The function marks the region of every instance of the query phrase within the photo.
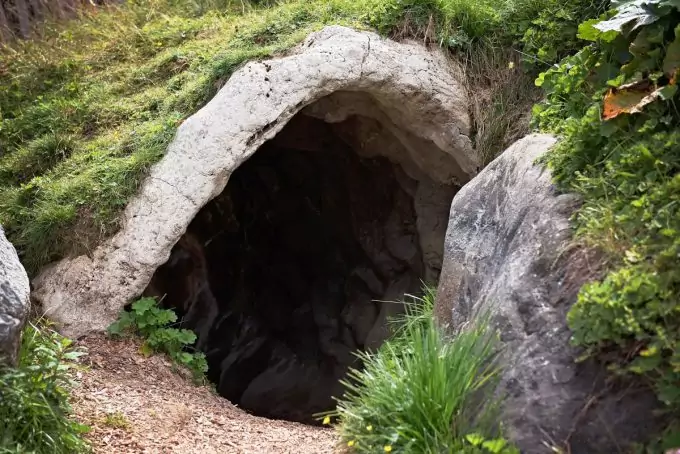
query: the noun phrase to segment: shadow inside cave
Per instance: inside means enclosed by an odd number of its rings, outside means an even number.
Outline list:
[[[145,294],[163,298],[163,306],[176,309],[184,327],[197,332],[199,349],[206,353],[209,365],[208,377],[223,397],[257,415],[313,424],[313,414],[334,408],[333,397],[342,393],[340,381],[351,366],[359,367],[354,351],[378,348],[389,333],[387,320],[403,311],[402,301],[404,293],[418,293],[424,281],[433,281],[439,272],[445,228],[426,218],[434,210],[446,216],[455,188],[436,184],[420,174],[420,181],[408,175],[392,156],[362,156],[356,149],[356,131],[370,132],[367,124],[379,129],[380,124],[356,115],[334,125],[302,113],[295,116],[275,138],[267,142],[232,174],[225,190],[201,209],[172,251],[169,260],[157,270]],[[433,240],[440,253],[423,250],[423,244],[431,250]],[[419,186],[431,188],[426,194],[419,194]],[[386,129],[372,134],[390,135]],[[425,244],[420,234],[428,230]]]

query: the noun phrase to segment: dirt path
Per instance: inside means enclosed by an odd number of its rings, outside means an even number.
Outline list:
[[[131,340],[114,341],[102,336],[93,336],[77,342],[89,350],[83,361],[88,369],[78,373],[78,385],[73,393],[73,409],[79,421],[90,426],[92,430],[87,436],[97,453],[201,453],[285,453],[308,454],[333,453],[337,440],[333,430],[252,416],[234,406],[205,387],[195,387],[189,379],[174,372],[166,359],[160,356],[146,358],[138,353],[139,344]]]

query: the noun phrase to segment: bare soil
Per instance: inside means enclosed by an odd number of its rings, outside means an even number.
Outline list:
[[[177,371],[166,357],[159,355],[145,357],[139,353],[139,342],[131,339],[113,340],[97,334],[78,341],[79,345],[87,349],[88,355],[83,358],[84,370],[78,372],[71,402],[78,421],[91,427],[91,431],[86,435],[96,453],[207,453],[277,453],[316,454],[337,452],[338,438],[332,429],[257,417],[249,414],[233,405],[206,386],[195,386],[185,371]]]

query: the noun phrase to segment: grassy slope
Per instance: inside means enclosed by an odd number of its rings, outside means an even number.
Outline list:
[[[506,62],[520,54],[507,51],[512,45],[547,60],[558,57],[556,49],[566,49],[569,41],[559,35],[573,36],[583,0],[573,0],[567,9],[555,0],[470,1],[464,0],[291,0],[272,6],[254,7],[236,0],[146,0],[127,3],[124,7],[88,12],[75,22],[46,26],[41,38],[0,50],[0,220],[31,274],[46,263],[70,254],[87,252],[117,229],[117,217],[151,165],[161,158],[179,123],[208,101],[238,66],[246,61],[266,57],[293,46],[310,32],[328,24],[343,24],[361,28],[373,27],[384,33],[430,39],[466,55],[485,56],[469,59],[478,83],[490,86],[489,109],[482,103],[478,124],[480,152],[490,156],[516,121],[506,114],[526,94],[528,77],[517,73],[508,78]],[[552,17],[547,26],[539,22]],[[510,79],[516,86],[502,84]]]
[[[116,229],[116,216],[136,189],[145,170],[162,156],[179,123],[209,99],[239,65],[248,60],[264,57],[292,46],[311,31],[327,23],[345,23],[357,26],[359,11],[350,1],[305,1],[246,14],[209,12],[196,17],[165,5],[122,8],[85,16],[81,20],[41,41],[30,42],[4,52],[0,85],[4,93],[0,105],[3,117],[0,128],[0,220],[21,252],[26,265],[32,270],[49,261],[71,252],[83,252]]]

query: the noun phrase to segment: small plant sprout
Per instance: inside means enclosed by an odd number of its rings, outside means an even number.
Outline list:
[[[131,424],[123,413],[119,411],[116,411],[111,413],[107,413],[103,419],[103,424],[109,427],[119,429],[129,429],[131,426]]]
[[[140,349],[141,354],[148,355],[154,352],[166,353],[176,364],[187,367],[192,373],[196,381],[203,381],[204,375],[208,368],[207,362],[204,354],[200,352],[185,351],[192,347],[196,341],[196,334],[189,330],[175,328],[171,326],[177,321],[177,316],[172,310],[159,308],[157,301],[153,298],[142,298],[132,304],[131,312],[123,311],[118,320],[109,326],[108,331],[112,336],[139,335],[144,341]]]

